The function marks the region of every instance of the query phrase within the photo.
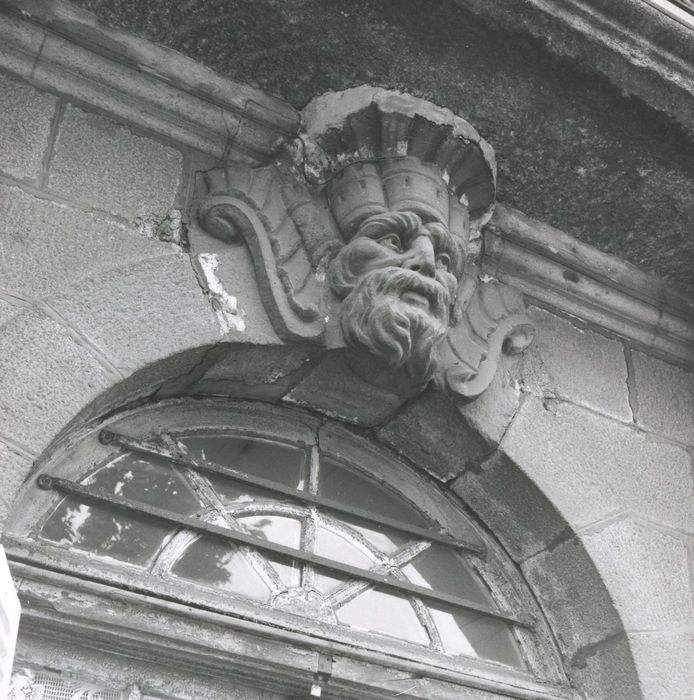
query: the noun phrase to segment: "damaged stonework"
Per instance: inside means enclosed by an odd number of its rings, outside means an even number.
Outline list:
[[[182,210],[175,208],[170,208],[163,218],[152,213],[142,216],[136,218],[135,224],[139,232],[145,237],[171,243],[184,250],[186,249],[188,244],[187,237],[187,227]]]
[[[448,110],[406,94],[365,86],[318,97],[305,108],[302,134],[268,165],[254,168],[238,162],[207,172],[200,180],[192,216],[203,232],[229,243],[245,242],[251,255],[261,298],[277,334],[285,340],[319,342],[329,350],[350,349],[345,358],[352,372],[367,383],[405,396],[418,394],[433,379],[447,391],[466,399],[477,397],[491,382],[501,356],[520,353],[533,339],[534,330],[519,292],[496,281],[482,282],[472,261],[479,247],[479,229],[490,218],[495,202],[496,165],[492,149],[469,123]]]
[[[224,289],[216,271],[219,266],[219,257],[215,254],[198,254],[196,257],[197,265],[202,277],[201,283],[216,315],[221,335],[225,336],[231,331],[243,332],[247,328],[239,308],[237,298],[231,295]]]

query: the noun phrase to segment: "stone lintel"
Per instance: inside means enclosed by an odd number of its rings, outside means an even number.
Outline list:
[[[599,329],[626,339],[633,345],[667,361],[688,367],[694,366],[694,301],[667,283],[618,258],[602,252],[546,224],[536,221],[509,207],[498,205],[484,232],[484,251],[481,264],[482,272],[514,286],[539,305],[551,308],[588,322]]]
[[[288,103],[249,86],[237,83],[176,52],[120,31],[99,26],[94,16],[67,3],[44,0],[0,0],[0,66],[40,88],[59,93],[74,101],[94,107],[147,131],[219,158],[233,157],[257,164],[265,160],[285,138],[294,136],[298,130],[299,115]]]

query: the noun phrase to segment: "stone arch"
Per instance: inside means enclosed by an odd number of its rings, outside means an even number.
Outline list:
[[[560,509],[532,478],[532,465],[518,462],[494,445],[489,436],[499,429],[488,416],[472,420],[470,407],[461,409],[441,393],[431,390],[399,407],[375,424],[369,417],[373,396],[363,395],[361,405],[350,405],[368,419],[356,431],[394,451],[447,484],[512,557],[541,607],[556,638],[569,680],[589,698],[640,698],[637,673],[620,618],[601,572]],[[174,396],[226,396],[278,403],[304,385],[300,403],[311,411],[311,391],[316,392],[317,405],[324,414],[331,411],[311,378],[329,370],[338,386],[341,380],[333,352],[326,353],[309,344],[283,345],[259,345],[235,343],[197,344],[197,334],[191,334],[187,347],[147,364],[122,381],[114,383],[80,403],[72,417],[66,415],[64,406],[71,398],[75,382],[89,382],[88,366],[67,385],[55,374],[53,385],[44,388],[52,396],[63,396],[64,401],[56,403],[55,427],[37,464],[50,457],[52,446],[87,424],[94,424],[119,407]],[[31,462],[24,458],[13,478],[30,488]],[[438,460],[436,471],[428,459],[436,445]],[[358,416],[349,416],[349,425],[359,424]],[[499,381],[490,391],[502,390]]]

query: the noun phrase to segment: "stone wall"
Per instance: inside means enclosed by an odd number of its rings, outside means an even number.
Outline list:
[[[0,201],[3,213],[0,243],[0,342],[3,370],[0,380],[0,444],[7,467],[2,474],[2,508],[3,518],[31,462],[47,447],[67,421],[105,391],[147,365],[188,348],[192,337],[201,348],[220,339],[219,327],[183,246],[158,239],[170,235],[170,222],[177,222],[188,178],[182,151],[137,133],[125,125],[0,74],[0,103],[6,117],[0,125]]]
[[[367,437],[393,446],[453,489],[497,536],[523,572],[551,622],[573,681],[594,700],[672,700],[685,697],[694,683],[690,659],[694,639],[692,589],[694,511],[692,457],[694,446],[694,374],[630,348],[625,342],[544,309],[532,307],[539,339],[519,362],[504,367],[487,393],[474,403],[457,407],[431,392],[375,424]],[[196,257],[187,250],[181,216],[190,195],[192,174],[205,159],[182,146],[161,140],[89,108],[1,74],[0,103],[7,117],[0,125],[0,203],[3,211],[0,244],[0,357],[0,520],[4,521],[35,460],[46,453],[56,438],[79,423],[131,401],[179,393],[221,393],[279,401],[297,386],[310,387],[311,371],[325,372],[325,365],[300,346],[282,349],[261,305],[247,253],[242,247],[217,262],[232,270],[233,287],[222,291],[232,296],[243,324],[220,326],[220,300]],[[632,655],[639,675],[640,690],[630,672]]]
[[[538,342],[526,352],[521,364],[479,401],[491,406],[496,392],[502,415],[473,405],[468,410],[473,421],[482,416],[500,435],[499,446],[490,457],[476,463],[453,482],[452,488],[474,507],[478,500],[488,523],[516,558],[529,582],[544,582],[549,597],[542,599],[564,651],[578,675],[589,667],[600,667],[605,684],[594,697],[628,700],[636,692],[620,674],[620,657],[629,645],[639,671],[644,698],[686,698],[694,679],[689,662],[694,644],[692,570],[694,519],[693,457],[694,443],[694,374],[631,349],[628,344],[536,307],[531,313],[538,326]],[[555,518],[534,498],[535,486],[563,517]],[[595,567],[598,576],[578,566],[584,551]],[[611,602],[600,594],[599,578],[606,586]]]

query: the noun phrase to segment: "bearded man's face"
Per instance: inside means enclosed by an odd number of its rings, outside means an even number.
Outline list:
[[[340,252],[331,265],[329,278],[332,291],[344,300],[341,311],[341,323],[343,334],[348,345],[366,350],[391,368],[403,368],[413,379],[427,381],[434,373],[434,349],[445,337],[449,326],[451,306],[455,298],[458,280],[462,272],[463,256],[462,244],[441,223],[424,224],[416,214],[409,212],[392,212],[371,217],[364,222],[355,236]]]

